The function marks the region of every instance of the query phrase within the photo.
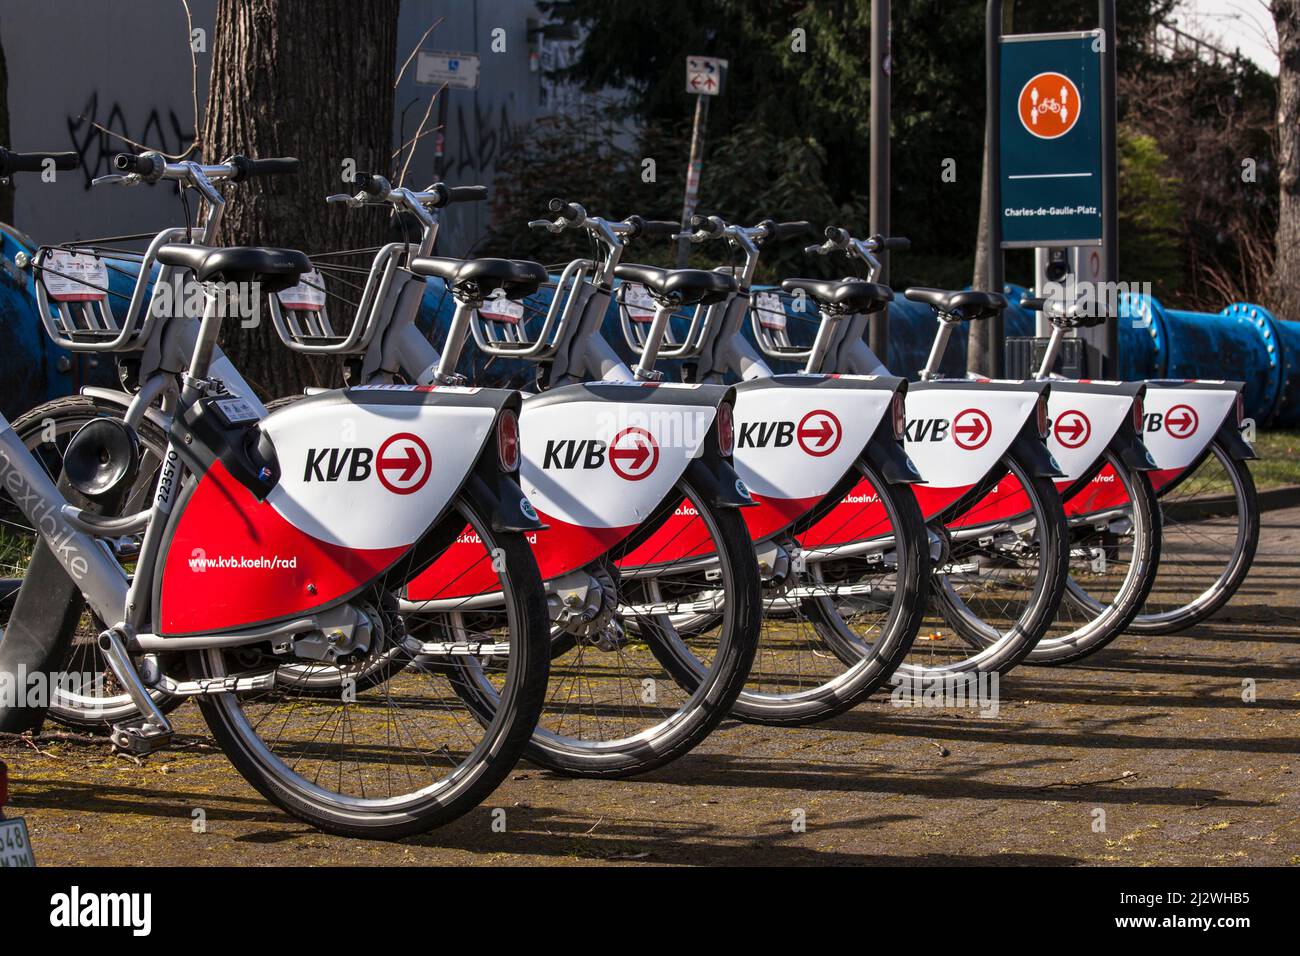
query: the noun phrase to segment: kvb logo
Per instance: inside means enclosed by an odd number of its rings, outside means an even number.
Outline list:
[[[390,437],[380,445],[378,452],[366,447],[308,448],[302,481],[309,482],[366,481],[374,471],[383,486],[395,494],[411,494],[423,487],[431,473],[431,455],[427,446],[419,437],[410,433],[400,433]]]
[[[926,441],[937,442],[945,441],[949,434],[951,423],[948,419],[936,418],[908,419],[905,425],[905,441],[917,443]]]
[[[980,409],[970,408],[958,413],[953,420],[952,430],[954,443],[964,450],[973,451],[982,448],[989,440],[992,430],[991,421],[988,415]]]
[[[1172,437],[1178,439],[1186,439],[1195,434],[1199,426],[1199,416],[1193,408],[1185,404],[1179,404],[1168,409],[1164,416],[1163,422],[1164,430]],[[1149,429],[1157,432],[1160,428],[1159,416],[1157,412],[1155,427]]]
[[[809,455],[816,457],[824,457],[834,452],[840,443],[842,436],[842,427],[837,417],[829,411],[820,409],[810,412],[801,419],[795,431],[797,441],[801,449]]]
[[[619,432],[610,443],[609,456],[611,468],[621,477],[630,481],[638,481],[647,477],[656,469],[659,459],[659,447],[652,434],[643,428],[629,427]]]
[[[1069,410],[1061,413],[1051,425],[1054,434],[1058,442],[1064,447],[1070,449],[1076,449],[1086,444],[1091,435],[1091,422],[1085,414],[1077,410]]]
[[[1056,139],[1068,133],[1076,124],[1080,114],[1081,100],[1078,88],[1067,76],[1056,72],[1042,72],[1030,79],[1022,89],[1018,102],[1020,119],[1025,129],[1034,136],[1043,139]]]
[[[409,433],[400,433],[389,438],[380,446],[376,459],[376,470],[381,484],[391,492],[404,495],[416,492],[426,483],[431,473],[431,454],[426,444],[416,435]]]

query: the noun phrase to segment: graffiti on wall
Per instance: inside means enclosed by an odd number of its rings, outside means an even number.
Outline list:
[[[104,128],[130,140],[171,155],[181,154],[196,139],[191,120],[183,120],[171,109],[152,108],[133,124],[129,119],[126,109],[117,101],[101,110],[98,92],[92,92],[80,113],[66,117],[67,128],[83,174],[87,190],[95,177],[113,172],[112,161],[115,154],[133,149],[127,142],[104,131]]]

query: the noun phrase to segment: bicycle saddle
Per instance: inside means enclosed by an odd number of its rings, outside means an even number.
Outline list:
[[[270,292],[278,292],[297,284],[302,274],[311,271],[312,266],[306,254],[296,250],[267,247],[211,247],[189,244],[168,244],[159,248],[156,259],[163,264],[192,269],[199,281],[249,282],[256,281]]]
[[[672,270],[640,264],[621,264],[615,267],[615,274],[618,278],[643,284],[657,300],[672,300],[673,304],[689,305],[697,303],[711,304],[721,301],[736,290],[736,283],[732,277],[721,273],[694,269],[680,269]]]
[[[868,314],[882,311],[894,297],[893,291],[885,285],[861,280],[846,280],[840,281],[793,278],[782,281],[782,289],[787,292],[804,291],[830,314]]]
[[[495,258],[460,259],[445,257],[414,257],[409,264],[410,271],[420,276],[442,278],[455,295],[469,299],[485,299],[498,289],[504,290],[506,298],[521,299],[535,293],[540,285],[548,280],[549,276],[544,266],[536,262]]]
[[[959,290],[953,291],[929,288],[908,288],[905,293],[906,299],[927,304],[952,321],[972,321],[990,318],[1006,308],[1008,303],[1002,294],[973,290]]]

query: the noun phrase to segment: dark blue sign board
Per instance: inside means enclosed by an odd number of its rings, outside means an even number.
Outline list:
[[[1102,176],[1101,44],[1098,32],[1001,36],[1000,136],[1001,238],[1002,248],[1102,245]]]

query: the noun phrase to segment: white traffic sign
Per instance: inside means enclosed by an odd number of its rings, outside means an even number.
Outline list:
[[[415,74],[415,82],[419,84],[441,86],[445,84],[450,89],[476,89],[478,85],[480,60],[478,54],[438,51],[422,51],[418,55]]]
[[[689,56],[687,62],[686,89],[688,93],[704,95],[717,95],[721,92],[723,80],[728,64],[728,60],[717,58]]]

